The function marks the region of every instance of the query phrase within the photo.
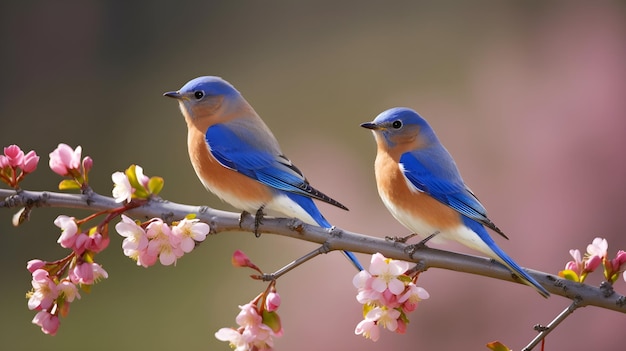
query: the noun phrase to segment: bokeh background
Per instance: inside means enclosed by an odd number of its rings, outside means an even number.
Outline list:
[[[343,228],[376,236],[407,234],[385,210],[376,193],[373,171],[375,147],[371,134],[358,126],[393,105],[413,107],[429,120],[457,162],[465,179],[490,211],[490,216],[512,239],[498,243],[522,265],[555,273],[564,267],[571,247],[583,250],[596,235],[608,238],[610,255],[626,247],[626,97],[626,6],[624,2],[531,1],[417,2],[318,1],[314,2],[153,1],[103,2],[16,1],[0,3],[0,145],[17,144],[42,156],[41,168],[22,185],[31,190],[53,190],[60,179],[47,168],[47,155],[60,142],[81,146],[95,161],[91,182],[97,192],[110,194],[110,174],[138,162],[148,174],[166,178],[163,197],[172,201],[232,209],[207,193],[196,179],[186,154],[186,128],[175,102],[160,96],[199,75],[219,75],[235,84],[273,130],[287,155],[302,169],[314,185],[349,206],[350,213],[321,205],[331,222]],[[24,266],[32,258],[55,260],[67,253],[56,245],[58,231],[51,221],[60,213],[81,216],[87,213],[54,208],[34,211],[31,222],[17,229],[10,226],[11,211],[0,211],[0,350],[117,350],[142,349],[229,350],[228,344],[217,341],[212,334],[221,327],[233,325],[238,306],[252,299],[265,285],[247,278],[248,272],[230,267],[230,254],[240,248],[268,272],[312,249],[312,244],[268,235],[256,240],[252,235],[236,233],[212,237],[173,267],[140,268],[122,254],[118,236],[98,259],[111,276],[73,305],[56,338],[44,335],[30,322],[34,314],[26,306],[25,292],[30,289],[30,276]],[[384,332],[376,344],[352,333],[361,316],[351,281],[354,271],[339,253],[329,253],[279,280],[278,288],[283,298],[281,314],[286,334],[275,343],[278,350],[441,350],[458,349],[483,350],[486,343],[497,339],[518,350],[534,337],[533,324],[548,322],[569,303],[558,296],[545,300],[525,286],[441,270],[430,270],[418,282],[433,295],[412,314],[406,336]],[[547,350],[623,349],[625,316],[589,306],[578,310],[547,338]],[[626,292],[626,282],[618,281],[616,290]],[[451,244],[443,248],[468,252]],[[591,284],[601,280],[591,275]]]

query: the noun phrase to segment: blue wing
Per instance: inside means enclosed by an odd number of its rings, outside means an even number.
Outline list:
[[[266,150],[253,146],[251,142],[255,137],[251,134],[237,134],[225,125],[217,124],[208,128],[205,137],[211,153],[220,164],[278,190],[317,199],[347,210],[345,206],[314,188],[310,185],[301,172],[290,160],[283,155],[276,154],[270,150]]]
[[[492,229],[507,239],[506,235],[487,217],[486,210],[474,194],[465,185],[452,158],[444,148],[433,148],[429,149],[422,149],[416,152],[408,152],[401,155],[399,162],[402,168],[404,176],[418,190],[426,193],[442,203],[454,209],[463,215]]]
[[[285,191],[287,196],[305,210],[321,227],[330,228],[331,224],[325,219],[311,198],[317,199],[347,210],[345,206],[314,188],[308,182],[297,167],[287,158],[283,155],[277,154],[269,150],[263,150],[250,144],[249,140],[254,140],[254,136],[250,134],[246,135],[244,130],[243,137],[235,133],[226,126],[218,124],[208,128],[205,137],[211,153],[220,164],[276,189]],[[342,251],[358,270],[364,269],[354,254],[348,251]]]

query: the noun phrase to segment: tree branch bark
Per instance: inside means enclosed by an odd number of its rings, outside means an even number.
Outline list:
[[[420,269],[438,268],[479,275],[506,281],[521,283],[504,266],[487,258],[421,247],[410,256],[407,252],[408,245],[337,228],[327,229],[306,224],[296,219],[276,218],[267,217],[259,227],[259,233],[274,234],[326,245],[331,250],[347,250],[367,254],[381,253],[386,257],[420,264]],[[127,211],[128,216],[147,219],[160,217],[167,221],[179,220],[191,213],[196,214],[198,219],[210,225],[212,234],[227,232],[254,232],[254,217],[249,215],[243,217],[240,222],[240,214],[213,209],[205,206],[191,206],[158,199],[154,199],[141,206]],[[13,190],[0,189],[0,208],[43,207],[55,207],[81,209],[96,211],[111,209],[121,206],[114,199],[92,192],[85,194],[71,194],[52,192],[43,192],[22,190],[17,193]],[[527,269],[530,274],[551,293],[576,301],[579,307],[594,306],[619,312],[626,313],[626,298],[605,285],[599,288],[563,279],[553,274]]]

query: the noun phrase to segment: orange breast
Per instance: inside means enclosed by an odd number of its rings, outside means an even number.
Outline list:
[[[188,135],[188,149],[191,161],[196,173],[206,188],[218,196],[238,209],[245,210],[250,212],[255,211],[262,205],[266,204],[272,199],[273,193],[269,187],[251,178],[223,166],[211,155],[204,137],[204,133],[195,128],[190,127]]]
[[[424,225],[442,231],[453,228],[458,227],[461,222],[461,218],[459,213],[425,193],[411,190],[398,164],[399,154],[396,159],[386,151],[379,149],[375,163],[375,167],[377,184],[380,196],[394,216],[396,218],[411,230],[417,231]],[[428,235],[432,233],[417,233]]]

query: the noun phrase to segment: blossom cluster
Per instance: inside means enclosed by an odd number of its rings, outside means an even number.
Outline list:
[[[409,263],[386,258],[380,252],[372,255],[369,269],[358,272],[353,279],[353,284],[358,290],[357,301],[363,305],[363,311],[364,319],[355,327],[355,334],[364,336],[376,342],[380,335],[379,326],[400,334],[405,333],[408,320],[407,314],[415,310],[419,301],[430,298],[428,292],[415,284],[417,277],[411,277],[406,274],[409,268]]]
[[[275,286],[276,281],[272,281],[266,290],[250,302],[239,307],[240,311],[235,320],[239,327],[237,329],[231,328],[221,328],[215,333],[215,337],[219,340],[229,342],[230,346],[236,351],[269,351],[273,349],[274,343],[274,338],[282,336],[283,332],[281,321],[276,311],[279,307],[281,302],[280,296],[277,292]],[[260,271],[243,252],[237,250],[234,254],[232,260],[234,266],[239,267],[247,267],[255,270]]]
[[[61,260],[47,262],[37,259],[29,261],[27,268],[32,275],[32,288],[27,294],[29,309],[38,311],[33,321],[46,334],[55,335],[60,325],[59,317],[65,317],[69,312],[69,306],[76,298],[80,298],[79,290],[90,291],[91,286],[99,280],[108,277],[108,273],[95,260],[95,256],[109,246],[108,223],[121,215],[123,219],[115,227],[124,238],[122,245],[125,254],[135,259],[139,265],[147,267],[159,260],[164,265],[172,264],[185,253],[191,252],[198,242],[205,240],[210,227],[191,216],[169,225],[159,218],[154,218],[140,225],[122,213],[142,204],[131,200],[147,200],[159,193],[163,187],[163,179],[159,177],[147,177],[140,166],[132,165],[124,172],[117,172],[111,175],[114,183],[113,194],[116,201],[124,204],[117,208],[100,211],[81,219],[60,214],[53,222],[62,231],[57,241],[61,247],[71,250],[70,254]],[[93,166],[93,161],[90,156],[82,157],[81,145],[74,148],[62,143],[49,154],[49,166],[52,171],[65,178],[59,183],[59,190],[79,190],[84,193],[89,190],[88,174]],[[24,176],[36,169],[39,158],[33,150],[25,154],[18,146],[12,145],[4,148],[4,154],[0,156],[0,179],[16,189]],[[23,208],[14,216],[13,223],[18,225],[28,218],[29,208]],[[85,224],[101,215],[107,215],[98,225],[90,227]]]
[[[60,323],[59,315],[65,317],[69,312],[70,303],[76,298],[80,298],[78,287],[88,292],[91,285],[104,278],[108,278],[108,273],[98,264],[94,260],[95,254],[105,249],[109,243],[108,236],[104,236],[96,231],[80,232],[80,228],[75,218],[61,215],[56,218],[54,223],[63,231],[57,241],[62,247],[71,249],[72,253],[62,260],[51,262],[35,259],[28,262],[27,269],[32,273],[32,290],[27,294],[29,309],[39,311],[32,322],[40,327],[44,333],[54,335],[57,331]]]
[[[87,156],[81,159],[82,153],[82,147],[78,146],[74,149],[64,143],[60,143],[49,155],[49,166],[51,170],[61,176],[69,178],[61,181],[59,185],[59,190],[64,190],[85,189],[88,185],[88,174],[93,166],[93,161],[91,157]]]
[[[17,188],[21,180],[23,180],[24,176],[36,170],[40,157],[32,150],[25,154],[18,145],[11,145],[7,147],[4,147],[4,153],[0,155],[0,180],[7,184],[13,188]]]
[[[567,262],[565,269],[559,272],[559,276],[566,278],[566,279],[582,283],[586,278],[588,274],[592,272],[602,264],[604,273],[604,277],[606,281],[612,284],[623,274],[623,279],[626,280],[626,252],[619,249],[614,259],[609,259],[608,254],[608,242],[605,238],[596,237],[587,247],[587,251],[583,257],[578,249],[572,249],[569,251],[574,260]]]
[[[162,265],[170,265],[175,263],[177,259],[192,251],[198,242],[204,241],[210,230],[209,225],[189,216],[180,221],[172,223],[172,227],[159,218],[152,219],[141,225],[125,215],[121,215],[122,219],[115,227],[117,232],[125,238],[122,243],[122,248],[125,255],[136,261],[138,265],[145,267],[153,266],[158,259]]]
[[[148,177],[144,175],[143,168],[137,165],[132,165],[123,172],[117,172],[113,173],[111,178],[114,183],[112,194],[116,202],[120,203],[125,202],[130,202],[134,199],[147,199],[158,194],[162,190],[164,183],[163,177]]]

